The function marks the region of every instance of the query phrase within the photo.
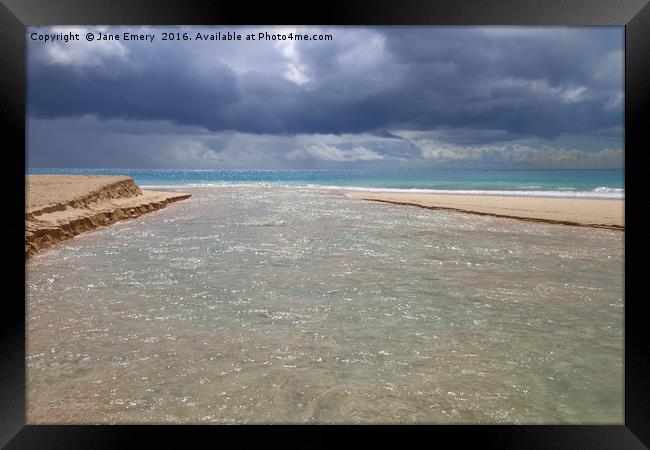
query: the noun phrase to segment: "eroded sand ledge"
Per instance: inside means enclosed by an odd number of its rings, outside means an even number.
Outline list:
[[[91,175],[26,175],[27,202],[26,207],[26,240],[25,253],[26,259],[43,250],[59,242],[69,239],[84,232],[122,220],[136,217],[163,208],[171,203],[189,198],[191,194],[141,190],[129,176]]]
[[[552,198],[490,195],[431,194],[417,193],[393,193],[356,192],[344,194],[350,198],[402,205],[415,206],[430,209],[436,209],[538,222],[619,230],[624,230],[624,201],[615,199]]]

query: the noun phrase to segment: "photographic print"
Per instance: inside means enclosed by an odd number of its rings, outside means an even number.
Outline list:
[[[26,171],[26,421],[32,424],[624,424],[624,27],[436,26],[259,27],[255,26],[27,26]]]

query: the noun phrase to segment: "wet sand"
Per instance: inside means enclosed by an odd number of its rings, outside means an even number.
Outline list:
[[[624,201],[616,199],[551,198],[491,195],[467,195],[445,194],[353,192],[345,194],[348,198],[420,207],[431,209],[450,210],[481,215],[485,215],[539,222],[600,228],[624,230]]]

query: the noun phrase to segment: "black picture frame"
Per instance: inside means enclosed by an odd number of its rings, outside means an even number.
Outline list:
[[[459,446],[470,444],[499,448],[555,448],[624,449],[650,447],[650,343],[645,322],[643,288],[641,278],[643,248],[639,245],[642,229],[640,217],[643,206],[641,195],[642,166],[640,162],[648,126],[650,63],[650,6],[647,0],[454,0],[439,4],[424,0],[378,1],[343,0],[283,5],[271,1],[253,5],[246,2],[146,0],[0,0],[0,106],[4,114],[4,169],[1,183],[9,213],[2,222],[9,238],[4,243],[5,262],[12,273],[6,277],[2,312],[0,374],[0,444],[9,448],[99,448],[132,447],[137,442],[185,445],[197,438],[213,438],[212,445],[224,444],[224,437],[236,437],[246,442],[255,434],[248,431],[264,432],[287,442],[296,436],[296,427],[159,426],[25,426],[25,369],[24,240],[24,211],[26,68],[26,27],[40,25],[175,25],[227,25],[283,24],[326,25],[569,25],[592,26],[617,25],[625,27],[625,310],[625,424],[618,426],[522,426],[304,427],[299,430],[313,432],[319,443],[339,444],[334,431],[367,435],[369,430],[385,438],[397,438],[401,444],[405,434],[416,432],[434,445],[444,441]],[[310,446],[316,440],[302,441]]]

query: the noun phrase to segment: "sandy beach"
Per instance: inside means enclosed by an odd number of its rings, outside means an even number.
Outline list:
[[[600,228],[624,230],[624,201],[613,199],[587,199],[565,198],[524,197],[516,196],[436,194],[412,193],[390,193],[356,192],[345,194],[347,198],[421,207],[430,209],[449,210],[482,215],[486,215],[539,222]]]
[[[189,198],[191,194],[142,190],[136,185],[131,177],[125,176],[93,175],[26,175],[26,243],[25,252],[26,258],[61,241],[69,239],[81,233],[125,219],[137,217],[164,207],[173,202]]]

